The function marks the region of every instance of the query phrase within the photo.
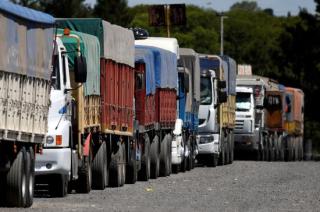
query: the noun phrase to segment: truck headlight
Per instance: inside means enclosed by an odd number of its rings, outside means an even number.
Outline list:
[[[55,139],[51,136],[47,136],[46,141],[47,144],[53,144],[54,140]]]

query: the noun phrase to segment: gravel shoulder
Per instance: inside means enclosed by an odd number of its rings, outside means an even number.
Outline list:
[[[22,209],[22,211],[134,211],[228,211],[232,212],[249,211],[320,211],[320,186],[319,182],[320,170],[320,163],[316,162],[265,162],[243,161],[235,161],[233,164],[216,168],[198,167],[191,171],[185,173],[173,174],[169,177],[161,178],[147,182],[139,182],[133,185],[126,185],[121,188],[107,188],[102,191],[93,191],[89,194],[70,194],[65,198],[44,198],[46,197],[35,198],[32,208],[28,209]],[[8,209],[0,208],[0,211],[17,211],[17,209]]]

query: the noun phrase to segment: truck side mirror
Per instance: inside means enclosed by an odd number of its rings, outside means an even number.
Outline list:
[[[227,102],[227,92],[225,91],[219,91],[218,94],[219,103],[223,103]]]
[[[224,80],[220,81],[219,81],[218,85],[219,89],[223,89],[226,88],[226,81]]]
[[[87,79],[87,67],[86,58],[82,55],[78,56],[75,56],[74,59],[74,66],[75,82],[80,83],[85,83]]]
[[[189,75],[188,74],[184,74],[184,88],[186,93],[189,92],[189,88],[190,90],[189,85]]]

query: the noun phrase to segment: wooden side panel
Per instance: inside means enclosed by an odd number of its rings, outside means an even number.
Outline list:
[[[50,82],[42,79],[24,76],[18,74],[8,73],[0,71],[0,116],[1,120],[0,127],[0,137],[5,140],[17,140],[27,142],[42,142],[44,137],[47,132],[47,127],[49,104]]]

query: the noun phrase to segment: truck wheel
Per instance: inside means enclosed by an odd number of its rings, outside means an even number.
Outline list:
[[[122,146],[119,141],[114,149],[113,149],[111,157],[109,173],[109,183],[111,187],[120,187],[122,183],[122,176],[123,172],[121,164],[122,160],[122,155],[123,153]]]
[[[229,147],[228,136],[224,139],[226,149],[225,147],[225,161],[224,165],[230,164],[229,163],[229,151],[230,153]]]
[[[162,141],[161,143],[160,160],[160,176],[167,176],[169,171],[168,162],[168,157],[169,159],[168,153],[167,146],[168,148],[167,142],[168,144],[168,136],[166,135]]]
[[[232,164],[234,159],[234,152],[232,142],[233,144],[232,133],[229,134],[229,140],[228,138],[229,144],[229,164]]]
[[[99,147],[93,159],[92,164],[92,178],[94,179],[92,182],[92,188],[95,189],[103,190],[107,185],[108,183],[106,179],[108,179],[107,157],[106,143],[104,141]]]
[[[177,174],[179,173],[180,169],[180,164],[173,164],[172,167],[172,173]]]
[[[130,149],[130,155],[128,159],[128,162],[126,166],[126,183],[128,184],[132,184],[136,183],[138,176],[137,170],[136,153],[136,149],[131,149],[129,146],[128,149]],[[134,145],[136,148],[137,144],[135,143]],[[132,141],[132,142],[136,142],[136,141]]]
[[[275,154],[274,156],[275,150],[273,142],[273,140],[270,136],[269,138],[269,148],[270,146],[269,151],[269,161],[274,161],[275,159]]]
[[[220,150],[218,165],[220,165],[220,166],[225,164],[225,153],[224,142],[221,142],[221,152]]]
[[[121,181],[121,185],[119,186],[123,186],[125,184],[126,180],[126,150],[125,143],[122,143],[121,148],[122,148],[121,163],[121,168],[122,172],[121,177],[122,177]]]
[[[168,134],[167,144],[168,156],[169,156],[168,159],[168,163],[169,171],[167,176],[169,176],[172,172],[172,138],[171,134]]]
[[[182,159],[180,167],[180,171],[183,172],[187,171],[186,170],[187,164],[187,157],[186,159],[185,154],[186,150],[187,142],[185,142],[185,138],[186,139],[184,135],[183,137],[183,142],[182,140],[184,149],[182,157]]]
[[[302,161],[303,159],[303,141],[301,137],[299,139],[299,161]]]
[[[16,158],[14,159],[11,167],[7,174],[6,179],[7,184],[6,191],[6,202],[8,206],[15,207],[25,207],[26,205],[27,191],[28,190],[27,185],[28,185],[27,180],[27,176],[31,174],[29,173],[30,169],[27,168],[27,165],[26,160],[28,160],[26,156],[26,151],[24,147],[18,153]]]
[[[192,156],[191,141],[190,142],[191,138],[190,136],[187,141],[188,151],[189,149],[189,154],[187,158],[186,157],[187,161],[186,165],[186,170],[189,171],[192,169]]]
[[[160,164],[160,160],[158,152],[159,152],[158,147],[159,149],[159,140],[158,136],[155,136],[152,143],[151,142],[150,160],[151,164],[150,168],[150,176],[152,179],[156,179],[159,175]]]
[[[218,162],[218,158],[216,154],[210,154],[212,155],[208,155],[208,160],[206,161],[206,165],[209,167],[216,167]]]
[[[138,179],[142,181],[148,181],[150,177],[150,140],[148,135],[146,135],[144,142],[144,154],[141,158],[141,171],[140,169]]]
[[[90,146],[89,155],[90,156],[84,156],[82,160],[82,165],[83,166],[79,167],[78,174],[78,178],[76,188],[76,192],[79,193],[88,193],[91,191],[92,181],[92,172],[91,168],[92,164],[92,151]]]
[[[50,181],[49,188],[50,193],[52,197],[64,197],[67,195],[68,191],[68,177],[64,175],[53,175]]]
[[[31,170],[27,173],[29,173],[29,176],[27,176],[27,189],[28,187],[27,194],[26,203],[25,207],[30,207],[33,203],[34,190],[35,174],[35,161],[34,152],[32,147],[31,146],[27,152],[27,159],[26,161],[27,165],[27,169]]]
[[[284,147],[283,141],[284,143],[283,138],[281,134],[278,138],[279,142],[278,140],[280,149],[279,152],[279,159],[280,161],[284,161],[285,158]]]

